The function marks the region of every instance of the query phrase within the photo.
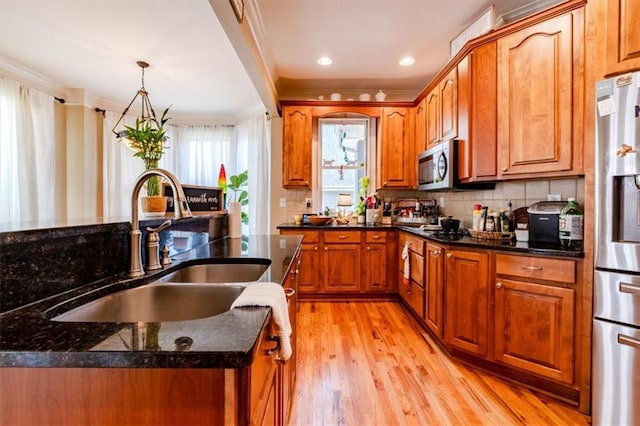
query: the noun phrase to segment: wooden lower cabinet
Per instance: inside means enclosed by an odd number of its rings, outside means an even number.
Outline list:
[[[496,258],[495,309],[494,317],[495,337],[494,358],[498,362],[530,372],[543,377],[570,384],[574,382],[575,294],[576,261],[564,259],[551,259],[526,256],[503,255],[499,254]]]
[[[405,232],[400,232],[398,239],[398,261],[399,273],[398,277],[399,283],[398,285],[399,295],[406,305],[412,309],[419,318],[423,319],[425,310],[424,264],[424,252],[425,240]],[[402,257],[402,253],[405,246],[408,248],[409,270],[409,278],[404,278],[405,261]]]
[[[280,387],[277,394],[279,395],[280,399],[278,406],[280,410],[280,416],[284,425],[288,424],[288,420],[291,412],[292,402],[294,397],[297,368],[297,326],[298,280],[302,272],[301,252],[299,252],[291,263],[290,269],[285,280],[283,285],[287,298],[288,312],[292,329],[291,341],[292,353],[291,358],[284,363],[280,363],[278,371],[279,377],[278,383]]]
[[[445,251],[444,247],[427,241],[426,249],[425,305],[424,320],[427,327],[439,338],[443,338],[444,320],[444,267]]]
[[[446,255],[445,304],[445,325],[444,334],[445,342],[452,347],[459,349],[484,357],[488,356],[489,322],[489,254],[480,252],[449,248]]]
[[[325,230],[281,229],[279,233],[287,235],[303,235],[300,273],[298,277],[298,291],[302,297],[342,298],[362,294],[376,294],[376,297],[395,292],[395,269],[391,266],[395,257],[396,230],[361,230],[354,228],[341,228],[337,227]]]
[[[326,292],[359,292],[361,288],[361,256],[360,244],[338,243],[324,243],[324,275],[323,290]]]

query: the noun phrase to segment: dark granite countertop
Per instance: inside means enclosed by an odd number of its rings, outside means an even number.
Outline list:
[[[315,226],[306,224],[298,225],[291,223],[283,223],[276,228],[280,229],[295,230],[295,229],[308,230],[321,230],[325,231],[340,230],[379,230],[398,229],[432,241],[453,246],[457,246],[488,249],[531,254],[535,255],[555,257],[567,257],[580,258],[584,257],[584,252],[580,252],[563,250],[559,245],[547,244],[539,244],[527,242],[517,242],[513,240],[491,240],[475,239],[467,235],[446,236],[424,231],[418,226],[396,225],[383,225],[379,224],[371,225],[356,224]]]
[[[183,266],[229,260],[248,263],[255,259],[270,259],[272,263],[260,280],[282,283],[302,240],[299,236],[253,235],[245,239],[220,239],[174,256],[172,265],[165,269],[140,278],[128,278],[123,275],[109,277],[10,311],[0,315],[0,367],[75,367],[82,368],[109,367],[132,368],[242,368],[252,363],[258,340],[270,317],[271,309],[266,307],[237,308],[215,316],[191,321],[177,321],[157,323],[86,323],[49,321],[56,306],[77,298],[84,303],[115,291],[139,286],[153,281]],[[177,351],[175,339],[188,336],[194,341],[188,351]],[[152,329],[158,329],[156,347],[151,350],[149,338]]]

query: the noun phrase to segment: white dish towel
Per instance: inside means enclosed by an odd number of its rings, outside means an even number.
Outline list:
[[[292,351],[290,339],[292,330],[288,312],[287,300],[282,285],[271,282],[257,282],[248,285],[236,300],[232,304],[231,309],[244,306],[267,306],[271,307],[274,320],[280,340],[280,347],[279,358],[284,361],[288,360],[291,357]]]
[[[403,276],[405,284],[409,284],[410,274],[410,260],[409,251],[410,241],[406,241],[401,254],[403,261],[404,259]]]

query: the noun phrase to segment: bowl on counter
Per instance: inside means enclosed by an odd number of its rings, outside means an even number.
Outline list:
[[[321,226],[329,224],[333,219],[333,217],[331,216],[309,216],[308,219],[309,224],[317,226]]]

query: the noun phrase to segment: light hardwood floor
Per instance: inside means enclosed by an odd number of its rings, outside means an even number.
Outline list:
[[[300,302],[298,318],[298,368],[296,390],[289,425],[566,425],[589,425],[589,419],[574,408],[563,404],[553,399],[462,364],[448,357],[397,302]]]

